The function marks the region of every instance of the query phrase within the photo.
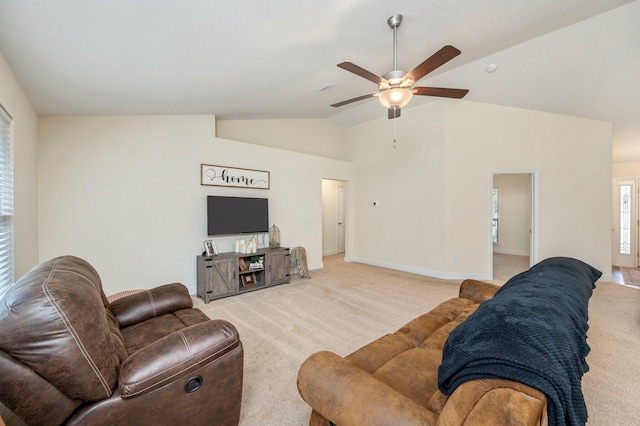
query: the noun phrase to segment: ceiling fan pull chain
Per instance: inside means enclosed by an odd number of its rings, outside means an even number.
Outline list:
[[[395,151],[396,147],[396,120],[393,120],[393,148]]]

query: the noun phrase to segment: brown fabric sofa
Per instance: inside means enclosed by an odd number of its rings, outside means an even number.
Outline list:
[[[212,320],[193,306],[192,300],[183,284],[168,284],[119,299],[109,305],[96,270],[83,259],[66,255],[39,265],[14,284],[0,303],[0,401],[30,425],[115,425],[142,424],[237,425],[239,421],[243,374],[243,346],[233,325],[223,320]]]
[[[477,309],[480,304],[492,297],[500,287],[480,281],[466,280],[461,283],[458,297],[442,303],[431,311],[413,320],[394,333],[381,337],[344,358],[332,352],[323,351],[311,355],[300,368],[297,382],[300,395],[313,409],[309,425],[316,426],[334,424],[341,426],[358,425],[495,425],[541,425],[547,422],[547,398],[542,392],[518,382],[501,379],[478,379],[464,382],[448,398],[438,389],[438,369],[442,361],[443,348],[451,331]]]

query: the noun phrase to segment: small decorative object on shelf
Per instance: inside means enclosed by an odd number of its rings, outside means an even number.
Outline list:
[[[249,270],[264,269],[264,257],[262,256],[255,256],[250,258]]]
[[[280,247],[280,231],[278,227],[275,224],[270,228],[269,233],[269,247]]]
[[[239,268],[241,272],[243,272],[247,271],[248,268],[244,259],[245,258],[239,258],[238,263]]]
[[[213,240],[207,240],[202,243],[204,243],[205,251],[206,256],[210,256],[217,255],[218,253],[217,248]]]
[[[257,283],[256,277],[255,273],[254,273],[242,276],[242,283],[241,285],[243,288],[255,286]]]

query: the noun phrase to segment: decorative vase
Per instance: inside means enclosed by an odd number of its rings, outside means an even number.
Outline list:
[[[280,247],[280,231],[278,227],[275,224],[270,228],[269,233],[269,247]]]

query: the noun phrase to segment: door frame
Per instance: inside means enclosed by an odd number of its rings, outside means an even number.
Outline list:
[[[521,171],[495,171],[491,172],[488,188],[489,212],[488,210],[488,229],[489,271],[489,276],[494,280],[494,272],[493,268],[494,262],[493,250],[494,250],[492,234],[493,225],[492,212],[492,205],[494,182],[494,176],[507,174],[518,175],[529,175],[530,179],[530,230],[529,253],[529,266],[532,266],[538,262],[538,172],[529,170]]]
[[[338,251],[338,232],[339,234],[337,215],[338,217],[338,197],[339,188],[343,188],[344,192],[344,206],[343,204],[345,218],[344,225],[344,252],[346,256],[348,244],[348,220],[349,210],[348,206],[349,202],[348,199],[349,193],[348,186],[349,184],[347,180],[330,178],[321,178],[321,185],[322,189],[321,193],[322,217],[322,250],[323,256],[334,255],[342,252]],[[325,187],[324,182],[331,182],[333,185],[330,193],[325,193]],[[325,245],[325,235],[331,242],[332,238],[335,242],[329,250]],[[334,218],[337,220],[329,220]]]
[[[346,182],[340,181],[341,183],[337,184],[336,189],[336,212],[338,223],[337,221],[336,234],[336,247],[337,253],[344,253],[346,250],[346,214],[347,210],[346,206],[347,202],[347,197]],[[340,199],[342,194],[342,200]]]

